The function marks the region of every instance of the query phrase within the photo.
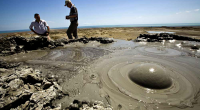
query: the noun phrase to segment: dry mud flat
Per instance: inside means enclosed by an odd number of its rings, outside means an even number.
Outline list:
[[[169,34],[158,34],[156,35],[142,35],[136,40],[137,42],[132,41],[116,40],[113,43],[103,44],[94,40],[87,43],[74,42],[60,47],[48,50],[39,50],[26,53],[21,53],[8,56],[2,56],[3,61],[12,62],[21,62],[23,66],[24,64],[42,71],[41,75],[51,82],[58,82],[62,89],[62,93],[69,94],[54,101],[51,104],[55,106],[61,104],[62,109],[86,109],[95,109],[104,110],[108,109],[119,110],[191,110],[197,110],[200,108],[199,101],[200,66],[199,51],[200,43],[193,40],[177,39],[181,37]],[[158,38],[161,40],[154,40]]]

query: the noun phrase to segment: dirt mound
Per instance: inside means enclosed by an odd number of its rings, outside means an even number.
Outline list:
[[[59,46],[63,46],[70,43],[77,42],[81,42],[86,44],[87,43],[90,41],[97,41],[104,44],[115,42],[111,39],[99,37],[95,37],[87,38],[86,37],[82,38],[69,40],[67,39],[59,39],[55,41],[47,41],[49,40],[45,37],[37,37],[25,38],[21,36],[14,36],[12,37],[5,38],[0,38],[0,54],[1,56],[10,55],[17,53],[24,52],[31,50],[35,50],[45,48],[54,48]]]
[[[191,41],[195,41],[200,42],[200,39],[196,39],[189,37],[181,36],[173,34],[165,33],[161,33],[159,34],[140,34],[139,38],[138,36],[137,39],[134,41],[139,42],[143,41],[146,42],[162,42],[164,40],[178,40]]]

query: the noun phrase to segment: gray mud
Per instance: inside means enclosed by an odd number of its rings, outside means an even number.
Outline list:
[[[199,42],[189,41],[186,42],[181,40],[164,40],[161,42],[139,42],[119,40],[115,40],[115,42],[108,44],[102,44],[96,41],[91,41],[86,44],[78,42],[72,43],[64,46],[49,50],[38,50],[27,53],[1,57],[4,61],[13,62],[23,62],[22,65],[27,65],[33,68],[39,69],[43,72],[42,75],[49,79],[57,82],[62,87],[63,91],[70,95],[54,102],[56,104],[61,103],[63,109],[70,107],[78,108],[78,103],[87,103],[88,105],[101,105],[108,109],[119,110],[195,110],[199,110],[200,106],[199,100],[200,84],[200,73],[199,75],[200,67],[199,65],[200,61],[200,57]],[[77,98],[80,102],[73,103]]]
[[[100,80],[101,90],[105,93],[104,95],[110,97],[110,103],[116,110],[120,104],[123,109],[127,110],[131,109],[136,110],[152,110],[156,109],[167,110],[175,110],[179,109],[192,110],[198,110],[200,106],[198,102],[199,102],[199,94],[200,86],[198,85],[200,82],[200,73],[199,75],[200,68],[199,64],[200,62],[198,54],[199,50],[191,49],[191,46],[198,45],[200,44],[196,42],[185,42],[173,40],[174,41],[154,42],[141,42],[137,43],[138,45],[133,48],[127,49],[120,52],[113,53],[110,55],[98,60],[95,64],[91,65],[92,73],[96,73],[96,74]]]

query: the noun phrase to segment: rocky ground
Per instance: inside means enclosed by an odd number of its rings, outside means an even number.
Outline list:
[[[181,36],[174,34],[165,33],[162,33],[158,34],[140,34],[140,36],[136,37],[138,38],[133,41],[140,42],[162,42],[166,40],[176,40],[185,41],[180,44],[186,47],[188,47],[194,50],[196,50],[200,49],[200,44],[199,46],[200,39],[197,39],[189,37]],[[195,42],[190,42],[190,41],[194,41]]]
[[[54,41],[47,41],[49,40],[45,37],[33,37],[27,38],[20,36],[14,36],[10,37],[5,37],[0,39],[0,54],[1,56],[10,55],[17,53],[24,52],[32,50],[40,49],[51,48],[51,49],[60,46],[65,46],[63,45],[75,42],[81,42],[86,44],[87,43],[90,41],[97,41],[104,44],[110,43],[114,42],[113,39],[98,37],[94,37],[88,38],[84,37],[82,38],[69,40],[64,38],[63,39],[59,39]]]
[[[61,104],[54,105],[52,102],[62,98],[65,96],[68,96],[68,93],[64,93],[61,88],[53,78],[43,78],[41,74],[42,72],[38,70],[33,70],[35,69],[25,66],[27,67],[9,68],[11,69],[0,68],[0,99],[1,101],[0,106],[0,110],[61,110]],[[74,101],[69,107],[65,108],[67,110],[94,110],[92,109],[99,110],[112,110],[112,108],[108,108],[108,107],[104,108],[103,103],[104,102],[98,101],[92,102],[75,100]]]
[[[24,68],[18,68],[8,69],[0,68],[0,77],[1,75],[0,82],[0,101],[1,99],[0,108],[2,110],[7,110],[12,109],[21,110],[25,110],[31,109],[31,110],[35,109],[39,110],[44,109],[61,109],[61,105],[51,105],[51,102],[57,98],[62,97],[67,94],[62,93],[62,89],[56,82],[52,82],[52,81],[41,77],[41,71],[32,69],[33,68],[26,67],[22,67]]]
[[[53,77],[42,77],[42,71],[31,68],[27,66],[20,66],[20,63],[10,63],[0,60],[0,110],[30,110],[61,110],[61,104],[54,105],[53,102],[66,96],[69,94],[63,92],[61,87],[57,84],[57,80]],[[37,37],[25,38],[21,36],[12,36],[14,37],[2,38],[0,40],[0,55],[5,56],[28,51],[39,49],[51,49],[59,46],[63,46],[70,43],[77,42],[87,43],[90,41],[97,41],[104,44],[108,43],[112,43],[113,41],[112,39],[104,38],[98,38],[94,37],[90,38],[86,38],[86,37],[78,39],[70,40],[65,39],[61,39],[53,41],[49,41],[44,37]],[[99,101],[92,102],[75,100],[70,106],[65,108],[67,110],[93,110],[91,109],[100,110],[111,110],[111,108],[105,108],[103,102]]]
[[[135,39],[135,41],[140,42],[140,41],[151,42],[162,42],[164,40],[178,40],[189,41],[193,41],[200,42],[200,39],[197,39],[189,37],[181,36],[174,34],[165,33],[162,33],[158,34],[140,34],[140,36]]]
[[[11,109],[16,110],[22,109],[29,110],[29,109],[33,110],[58,110],[62,109],[61,104],[57,104],[53,103],[57,100],[69,95],[69,94],[64,92],[57,82],[57,80],[53,77],[45,77],[42,75],[42,71],[31,68],[27,66],[20,66],[20,63],[10,63],[0,60],[0,110],[7,110]],[[11,37],[5,37],[0,39],[0,55],[5,56],[12,55],[17,53],[40,49],[51,49],[55,48],[59,46],[64,46],[67,44],[75,42],[81,42],[86,44],[90,41],[97,41],[104,44],[111,43],[115,41],[110,38],[96,37],[92,37],[90,38],[84,37],[77,39],[69,40],[64,38],[60,39],[57,39],[53,41],[48,41],[46,37],[32,37],[28,38],[20,36],[13,36]],[[135,41],[138,42],[161,42],[165,40],[175,40],[194,41],[199,42],[199,39],[192,38],[174,34],[161,33],[159,34],[140,34]],[[103,102],[99,101],[95,101],[91,102],[83,100],[74,100],[72,104],[63,109],[70,110],[112,110],[112,107],[104,107]],[[200,47],[199,45],[195,45],[190,48],[195,49],[199,49]]]

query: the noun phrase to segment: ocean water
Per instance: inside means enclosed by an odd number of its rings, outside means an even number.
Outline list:
[[[161,26],[175,27],[190,26],[200,26],[200,23],[174,23],[172,24],[137,24],[123,25],[103,25],[89,26],[80,26],[77,28],[102,28],[117,27],[163,27]],[[31,31],[28,29],[25,29],[21,30],[14,30],[4,31],[0,31],[0,33],[11,33],[18,32],[22,32]],[[61,27],[59,28],[51,28],[54,29],[66,29],[69,27]]]

